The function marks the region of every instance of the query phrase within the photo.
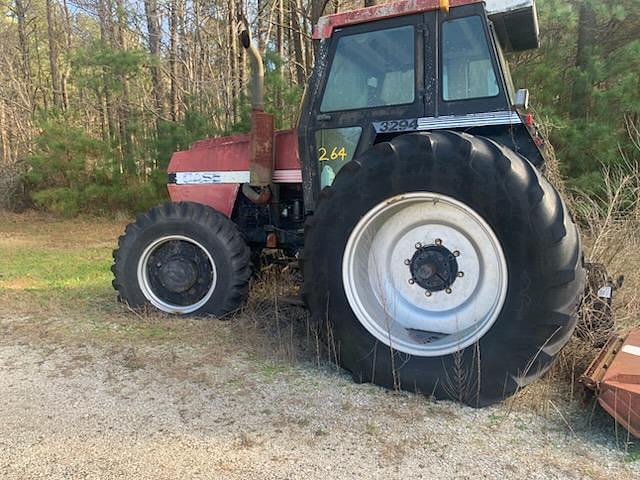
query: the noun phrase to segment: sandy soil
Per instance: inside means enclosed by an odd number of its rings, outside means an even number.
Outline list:
[[[112,348],[102,346],[48,342],[37,344],[9,327],[18,320],[0,316],[0,428],[0,477],[7,479],[125,478],[129,479],[200,478],[241,479],[513,478],[540,479],[570,478],[629,479],[640,476],[640,462],[625,462],[628,455],[609,429],[586,424],[586,413],[537,415],[503,405],[478,411],[446,402],[433,402],[421,396],[391,393],[370,385],[355,385],[349,378],[326,365],[319,368],[305,361],[291,364],[269,362],[238,350],[207,358],[205,350],[169,340],[145,347],[135,344]],[[209,333],[224,336],[229,324],[213,321]]]

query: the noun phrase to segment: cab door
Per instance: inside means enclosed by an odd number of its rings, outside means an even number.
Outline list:
[[[382,20],[335,30],[332,37],[322,42],[316,56],[316,66],[308,87],[299,127],[300,152],[302,160],[306,211],[313,211],[319,191],[332,183],[342,167],[374,143],[376,135],[372,122],[391,121],[404,118],[417,118],[425,115],[425,71],[423,59],[425,54],[425,17],[436,18],[428,13]]]

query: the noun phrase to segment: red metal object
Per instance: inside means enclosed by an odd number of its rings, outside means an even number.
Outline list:
[[[394,17],[441,9],[441,0],[403,0],[394,2],[321,17],[314,28],[312,38],[316,40],[331,38],[334,29],[344,26],[357,24]],[[475,3],[478,3],[483,0],[449,0],[448,7],[453,7]]]
[[[175,202],[182,201],[189,201],[199,203],[210,206],[228,217],[232,214],[239,189],[239,184],[234,183],[222,184],[212,185],[208,184],[196,185],[183,185],[169,184],[168,189],[171,200]]]
[[[186,172],[229,172],[246,173],[248,183],[249,179],[252,137],[249,133],[231,136],[205,139],[195,142],[189,150],[174,153],[169,164],[168,174],[176,174]],[[169,183],[168,188],[171,201],[191,201],[208,205],[226,215],[231,216],[241,182],[226,183],[181,184]],[[302,180],[296,130],[285,130],[274,133],[275,168],[272,180],[276,183],[301,183]]]
[[[275,137],[275,170],[300,170],[301,166],[298,148],[298,133],[296,129],[290,129],[276,132]]]
[[[610,339],[589,367],[580,380],[586,387],[596,392],[599,404],[634,436],[640,439],[640,328],[636,328],[625,337],[615,336]]]
[[[236,171],[248,169],[250,135],[243,134],[224,137],[210,138],[195,142],[189,150],[176,152],[172,156],[169,164],[168,173],[190,171],[197,171],[220,170]]]

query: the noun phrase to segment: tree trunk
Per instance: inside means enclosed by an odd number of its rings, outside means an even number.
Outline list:
[[[305,59],[302,34],[299,19],[299,0],[290,0],[290,11],[292,26],[292,32],[295,62],[296,80],[298,85],[304,85],[306,80],[306,72]]]
[[[170,68],[171,91],[170,108],[171,116],[173,121],[177,121],[179,115],[178,98],[178,45],[180,41],[178,34],[178,26],[180,19],[182,16],[182,0],[171,0],[170,25],[170,58],[169,56]]]
[[[132,142],[129,125],[130,108],[129,89],[129,83],[126,75],[120,74],[118,80],[122,89],[121,97],[119,101],[118,108],[119,131],[122,169],[125,174],[132,175],[136,174],[136,167],[133,154]],[[126,12],[123,0],[116,0],[117,10],[117,47],[123,51],[128,50],[125,39],[126,23]]]
[[[191,49],[190,62],[192,66],[192,80],[186,85],[191,96],[195,99],[195,103],[202,112],[203,105],[201,92],[203,65],[202,34],[200,26],[202,21],[201,8],[202,8],[200,0],[193,0],[194,29],[192,36],[193,42]]]
[[[18,25],[18,34],[19,46],[22,59],[22,74],[26,85],[26,89],[28,93],[28,98],[30,103],[29,107],[32,108],[33,96],[33,88],[30,58],[30,51],[28,42],[27,25],[27,12],[24,0],[15,0],[15,13]]]
[[[597,27],[595,10],[590,0],[585,0],[580,5],[578,25],[578,35],[577,42],[576,61],[575,65],[577,70],[572,91],[572,101],[571,110],[573,118],[586,118],[588,114],[592,88],[593,88],[590,70],[592,66],[596,32]]]
[[[285,59],[284,54],[284,15],[283,0],[276,0],[276,45],[279,61],[277,72],[280,83],[277,84],[275,95],[275,103],[278,108],[281,108],[283,103],[282,98],[282,90],[281,86],[284,82],[284,70],[283,68]]]
[[[237,50],[238,88],[238,94],[240,95],[245,92],[246,76],[246,50],[243,48],[238,39],[238,30],[234,28],[234,37],[236,37]],[[236,20],[234,26],[241,19],[243,14],[242,9],[242,4],[238,3],[236,10]],[[254,41],[256,45],[259,45],[258,39],[259,35],[252,41]]]
[[[277,0],[277,8],[276,21],[277,25],[276,34],[276,41],[277,51],[280,59],[284,60],[284,44],[283,40],[284,20],[284,15],[283,0]]]
[[[72,48],[72,34],[71,17],[67,2],[67,0],[63,0],[63,4],[65,19],[64,25],[66,49],[69,53]],[[66,64],[63,68],[63,72],[61,75],[61,85],[63,105],[64,110],[68,110],[69,106],[69,99],[67,83],[70,73],[71,72],[67,61]]]
[[[157,0],[145,0],[144,2],[147,21],[149,50],[152,58],[152,63],[150,68],[152,79],[153,93],[155,101],[155,111],[157,118],[162,118],[164,113],[164,97],[160,63],[161,59],[160,55],[161,49],[161,32],[158,11]]]
[[[107,134],[105,139],[112,140],[116,137],[116,123],[113,108],[111,90],[109,86],[110,81],[109,76],[110,75],[106,68],[103,68],[102,78],[103,82],[102,94],[104,99],[103,106],[103,117],[106,121],[107,128],[102,131]],[[111,0],[99,0],[98,11],[100,27],[100,37],[103,45],[112,45],[112,7]]]
[[[263,18],[265,13],[266,6],[268,2],[265,0],[257,0],[257,8],[256,29],[255,36],[257,44],[259,51],[264,52],[263,24],[264,22]]]
[[[238,116],[237,104],[238,94],[238,85],[237,81],[238,75],[238,43],[236,37],[235,27],[237,20],[237,16],[235,0],[228,0],[228,40],[229,50],[228,54],[229,60],[229,67],[230,69],[228,78],[230,95],[229,97],[230,107],[230,120],[232,124],[236,123]]]
[[[8,165],[10,158],[10,148],[8,139],[6,117],[5,109],[5,105],[4,101],[0,101],[0,158],[3,164]]]
[[[58,64],[57,42],[55,36],[54,14],[53,9],[52,0],[46,0],[47,29],[48,35],[49,57],[50,70],[52,94],[54,106],[59,109],[63,108],[62,94],[60,86],[60,78]]]

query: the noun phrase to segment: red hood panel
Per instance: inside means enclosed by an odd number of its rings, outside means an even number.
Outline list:
[[[209,138],[195,142],[189,150],[181,151],[174,153],[169,164],[168,173],[214,171],[244,171],[249,169],[250,147],[250,134],[241,134],[224,137]],[[296,170],[301,168],[298,151],[297,130],[293,129],[275,132],[275,170]]]

